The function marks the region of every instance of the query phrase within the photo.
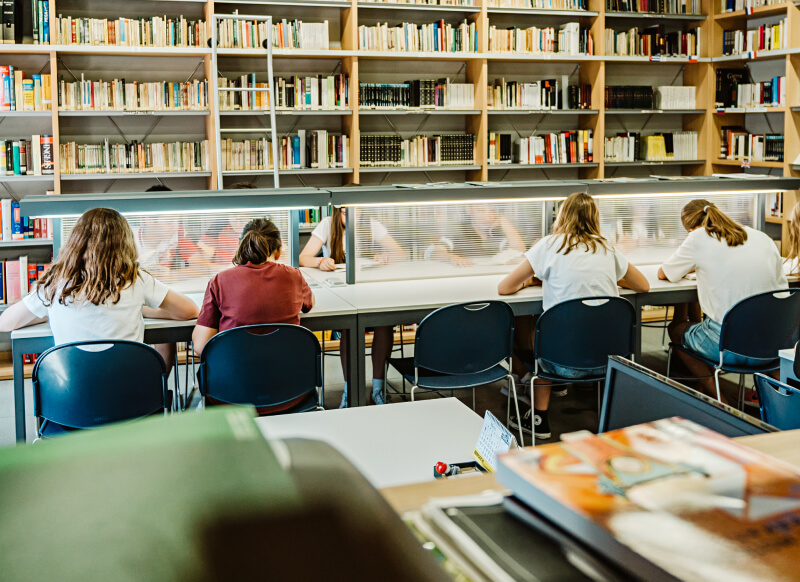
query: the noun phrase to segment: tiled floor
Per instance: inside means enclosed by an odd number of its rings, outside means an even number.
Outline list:
[[[570,388],[567,397],[552,399],[550,418],[554,441],[563,433],[583,429],[595,430],[598,422],[597,407],[597,393],[594,387]],[[0,386],[0,446],[13,445],[15,436],[14,423],[13,385],[11,381],[1,381]],[[644,344],[642,364],[661,373],[665,373],[667,356],[661,348],[661,329],[646,328],[643,333]],[[325,357],[326,408],[335,408],[340,404],[343,389],[343,382],[339,357]],[[500,419],[505,419],[506,411],[506,397],[500,394],[501,382],[495,386],[488,386],[477,391],[476,410],[481,414],[488,409]],[[26,410],[28,414],[28,441],[32,440],[34,435],[32,411],[32,399],[30,381],[26,380]],[[734,395],[736,377],[731,375],[732,382],[725,382],[725,391]],[[472,393],[465,392],[460,397],[465,404],[472,406]],[[371,374],[370,361],[367,357],[367,373]],[[401,396],[393,396],[393,400],[399,400]],[[435,394],[421,397],[436,397]],[[412,348],[407,348],[408,356]],[[184,377],[181,369],[181,380]]]

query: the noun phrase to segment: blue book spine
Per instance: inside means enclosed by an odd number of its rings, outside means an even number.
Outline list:
[[[12,202],[12,239],[17,240],[23,237],[23,228],[20,206],[18,202]]]
[[[300,140],[299,136],[293,136],[292,139],[293,166],[296,168],[300,168]]]
[[[43,42],[49,45],[50,41],[49,16],[49,0],[43,1]]]

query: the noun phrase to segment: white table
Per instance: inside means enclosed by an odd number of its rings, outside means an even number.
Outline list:
[[[800,382],[800,379],[795,376],[793,368],[795,357],[795,349],[785,349],[779,351],[780,361],[780,381],[784,383],[789,379]]]
[[[337,449],[378,489],[433,480],[433,467],[439,460],[447,463],[473,461],[472,452],[478,440],[484,419],[454,397],[429,400],[290,415],[258,418],[256,422],[267,439],[305,438],[323,441]]]

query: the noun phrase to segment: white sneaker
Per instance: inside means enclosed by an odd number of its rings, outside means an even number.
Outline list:
[[[563,387],[559,389],[554,389],[556,388],[551,389],[551,396],[558,397],[563,397],[567,395],[568,391],[568,390],[567,386],[563,386]]]
[[[530,399],[527,394],[529,385],[524,385],[517,381],[517,379],[513,373],[512,376],[514,378],[518,401],[530,405]],[[502,396],[508,396],[509,392],[508,386],[506,383],[500,390]]]

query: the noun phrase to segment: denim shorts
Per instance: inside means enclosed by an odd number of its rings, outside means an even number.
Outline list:
[[[591,377],[605,376],[606,372],[606,367],[601,367],[592,369],[580,368],[571,368],[556,364],[540,358],[538,361],[539,370],[549,375],[558,376],[567,379],[579,379]]]
[[[682,340],[682,345],[712,361],[719,362],[720,356],[719,348],[721,329],[722,325],[706,317],[702,322],[693,325],[685,330]],[[762,367],[776,361],[777,358],[772,359],[752,358],[739,355],[725,350],[723,362],[727,366],[748,367]]]

